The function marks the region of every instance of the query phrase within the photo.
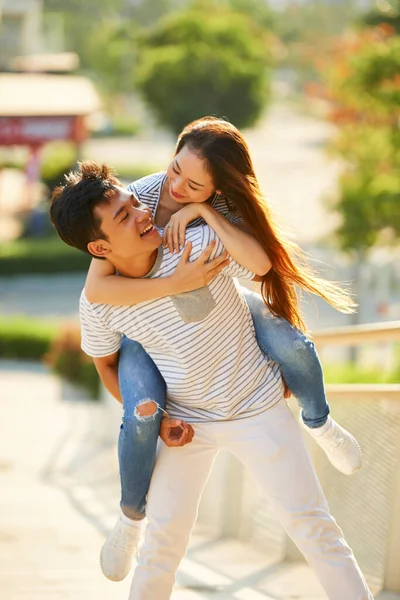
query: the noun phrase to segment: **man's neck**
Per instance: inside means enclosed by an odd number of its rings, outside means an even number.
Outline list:
[[[126,259],[120,259],[113,257],[111,261],[117,272],[126,277],[137,278],[145,277],[152,269],[156,261],[158,253],[158,248],[148,255],[137,256]]]

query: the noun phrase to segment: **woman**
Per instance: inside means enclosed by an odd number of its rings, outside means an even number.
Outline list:
[[[164,229],[163,236],[164,246],[175,252],[184,244],[186,227],[200,224],[205,221],[217,234],[234,259],[254,273],[268,273],[260,278],[262,296],[243,290],[251,312],[258,344],[264,353],[279,364],[286,383],[302,408],[302,422],[326,453],[332,464],[343,473],[350,474],[361,467],[361,454],[356,440],[331,419],[325,395],[322,370],[313,344],[306,336],[296,294],[296,286],[321,297],[341,312],[353,312],[354,305],[347,294],[335,285],[317,277],[306,263],[298,247],[287,240],[277,228],[258,184],[247,145],[241,133],[229,122],[212,117],[206,117],[187,125],[179,136],[175,155],[166,173],[157,173],[131,184],[130,188],[140,200],[151,208],[157,226]],[[165,385],[155,365],[138,344],[125,339],[120,355],[119,378],[125,414],[119,442],[122,491],[121,508],[128,521],[137,524],[145,515],[145,507],[149,478],[140,479],[133,465],[135,457],[134,445],[139,443],[135,436],[134,408],[151,398],[156,398],[161,409],[165,408]],[[175,293],[160,284],[160,279],[134,280],[117,276],[107,261],[92,260],[86,284],[86,296],[90,302],[123,305],[135,304]],[[146,451],[154,456],[160,420],[154,419],[153,435],[146,440]],[[235,239],[234,248],[230,242]]]

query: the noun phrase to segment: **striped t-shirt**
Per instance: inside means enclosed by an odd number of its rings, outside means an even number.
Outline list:
[[[262,353],[256,340],[251,315],[234,277],[251,279],[253,274],[232,260],[219,276],[205,288],[203,300],[195,311],[186,308],[199,299],[197,291],[129,306],[117,306],[89,303],[83,290],[80,302],[80,310],[83,350],[92,357],[102,357],[115,353],[120,347],[122,334],[141,343],[158,367],[167,384],[167,409],[171,416],[193,422],[237,419],[256,415],[280,400],[282,396],[282,383],[278,364],[268,360]],[[193,243],[191,257],[194,261],[213,239],[218,241],[211,257],[220,255],[224,248],[214,231],[207,226],[188,228],[186,238]],[[158,259],[150,274],[151,278],[172,275],[183,252],[172,253],[160,247]]]

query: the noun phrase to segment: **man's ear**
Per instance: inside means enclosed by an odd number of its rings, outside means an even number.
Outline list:
[[[104,240],[95,240],[97,241],[92,241],[88,243],[87,248],[90,253],[95,256],[100,257],[107,257],[111,250],[110,250],[108,242]]]

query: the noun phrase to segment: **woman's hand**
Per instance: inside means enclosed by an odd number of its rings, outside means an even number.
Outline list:
[[[192,203],[187,205],[171,216],[170,220],[164,228],[163,239],[163,244],[164,248],[168,246],[171,253],[175,252],[179,252],[180,248],[185,245],[185,234],[187,225],[192,221],[202,216],[203,212],[203,207],[201,203]]]
[[[212,241],[196,260],[192,262],[189,260],[192,247],[191,241],[187,243],[177,266],[171,277],[174,281],[175,294],[187,292],[204,287],[210,283],[229,263],[229,255],[226,250],[219,256],[208,262],[211,254],[215,247],[215,241]]]

